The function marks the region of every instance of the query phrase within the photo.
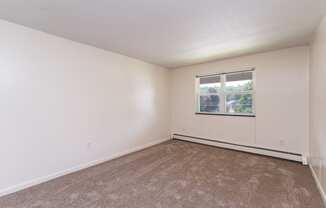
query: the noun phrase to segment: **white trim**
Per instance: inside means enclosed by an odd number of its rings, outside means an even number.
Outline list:
[[[325,206],[326,208],[326,195],[325,191],[324,191],[320,181],[317,176],[317,175],[312,166],[310,162],[309,165],[309,167],[311,171],[316,184],[320,193]]]
[[[221,72],[212,73],[208,74],[206,73],[202,74],[198,74],[195,76],[199,78],[202,77],[209,77],[222,75],[227,74],[237,73],[242,72],[247,72],[254,71],[257,69],[254,67],[245,67],[241,69],[237,68],[239,69],[233,69]]]
[[[221,143],[210,141],[200,140],[182,136],[176,135],[174,135],[174,138],[182,140],[205,144],[215,146],[229,149],[242,151],[252,153],[280,158],[295,161],[302,162],[302,156],[293,155],[279,152],[275,152],[261,149],[257,149],[246,147],[239,146],[228,144]],[[258,147],[258,146],[256,147],[261,148],[263,147]],[[238,144],[241,145],[243,144]]]
[[[27,181],[20,184],[16,185],[0,190],[0,197],[31,187],[54,179],[68,174],[82,170],[111,160],[139,151],[144,149],[164,142],[170,140],[170,138],[165,138],[160,140],[148,143],[147,144],[138,146],[122,152],[100,159],[86,163],[61,171],[52,174]]]
[[[308,165],[308,157],[307,156],[303,154],[302,157],[302,161],[303,165]]]

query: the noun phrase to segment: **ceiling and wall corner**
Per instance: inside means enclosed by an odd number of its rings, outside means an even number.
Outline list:
[[[69,39],[87,44],[169,68],[173,68],[220,59],[296,46],[307,45],[310,41],[314,30],[318,25],[326,10],[326,0],[305,1],[291,0],[271,0],[267,1],[255,0],[204,0],[200,1],[190,0],[158,0],[154,1],[148,0],[126,0],[122,1],[116,0],[106,1],[98,0],[94,1],[62,0],[31,0],[27,2],[23,0],[1,0],[0,5],[0,18],[9,21]]]

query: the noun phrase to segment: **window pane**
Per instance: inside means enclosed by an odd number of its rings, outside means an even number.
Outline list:
[[[220,90],[221,86],[221,80],[220,76],[213,76],[211,77],[204,77],[200,78],[200,93],[203,94],[212,93],[216,93]]]
[[[200,98],[200,112],[219,112],[220,110],[219,103],[220,105],[220,97],[217,95],[201,95]]]
[[[226,109],[227,113],[253,113],[253,107],[252,102],[253,104],[253,99],[252,94],[230,94],[226,96]]]
[[[252,72],[240,72],[242,73],[227,74],[226,77],[225,90],[226,90],[230,92],[235,92],[248,91],[253,90]]]

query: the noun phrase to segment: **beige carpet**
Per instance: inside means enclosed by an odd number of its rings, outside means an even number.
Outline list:
[[[307,166],[303,166],[298,163],[249,154],[202,145],[173,140],[147,149],[82,171],[62,177],[11,195],[0,198],[0,208],[7,208],[319,208],[323,207],[321,199],[311,174]]]

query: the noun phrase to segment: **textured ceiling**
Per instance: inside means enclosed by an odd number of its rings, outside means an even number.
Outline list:
[[[45,0],[0,0],[0,18],[59,36],[122,54],[166,67],[173,68],[218,59],[307,44],[311,37],[313,32],[326,12],[326,0],[177,0]]]

